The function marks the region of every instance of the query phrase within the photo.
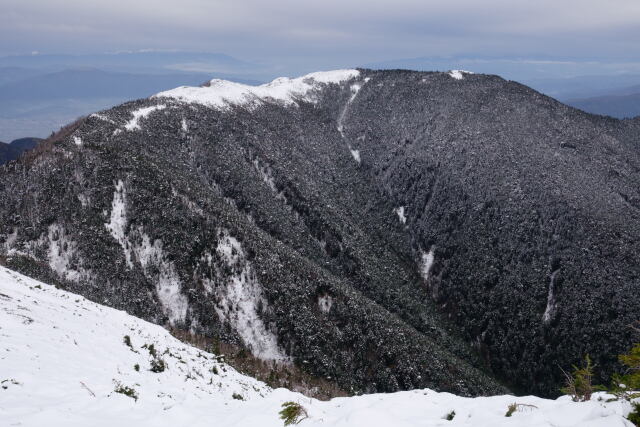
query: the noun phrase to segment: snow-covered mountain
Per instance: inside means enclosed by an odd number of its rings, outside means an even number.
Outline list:
[[[496,77],[465,72],[425,73],[404,71],[338,70],[251,86],[217,80],[200,87],[182,87],[96,113],[69,126],[19,160],[0,168],[0,260],[8,266],[147,320],[243,347],[259,359],[290,364],[310,375],[332,381],[347,392],[386,392],[427,387],[464,395],[487,395],[514,391],[556,396],[565,370],[589,353],[598,365],[603,384],[618,367],[616,355],[626,350],[632,338],[626,325],[636,320],[640,305],[640,173],[640,121],[621,121],[585,114],[519,84]]]
[[[338,426],[444,426],[453,425],[483,427],[513,426],[560,427],[601,427],[632,426],[622,418],[629,409],[627,403],[597,400],[585,403],[573,403],[567,397],[551,400],[530,397],[499,396],[480,398],[464,398],[427,389],[335,399],[323,402],[283,389],[272,390],[266,385],[239,373],[225,363],[223,357],[199,350],[177,340],[161,327],[27,277],[0,266],[0,426],[40,427],[44,425],[72,427],[128,425],[161,427],[200,426],[283,426],[278,414],[284,402],[293,401],[302,405],[310,416],[299,425]],[[514,403],[520,405],[512,417],[505,417],[508,406]],[[445,418],[454,413],[453,421]]]

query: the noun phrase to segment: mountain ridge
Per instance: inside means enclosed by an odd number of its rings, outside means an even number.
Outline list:
[[[168,320],[187,329],[241,343],[257,354],[270,349],[290,357],[314,375],[334,377],[344,387],[356,391],[390,391],[430,384],[439,389],[472,394],[493,393],[502,388],[480,371],[487,369],[516,389],[555,394],[560,377],[554,367],[575,362],[585,347],[604,369],[615,367],[614,357],[630,338],[622,326],[637,309],[637,267],[633,263],[638,233],[637,182],[638,135],[629,123],[584,114],[521,85],[497,77],[462,73],[357,70],[346,80],[322,82],[310,77],[275,81],[270,87],[293,81],[299,88],[280,99],[241,91],[241,101],[212,106],[165,96],[127,103],[84,119],[53,138],[40,151],[2,169],[4,183],[13,180],[12,192],[1,186],[0,230],[9,264],[24,271],[51,274],[71,289],[161,324]],[[610,303],[617,307],[609,323],[596,330],[589,323],[611,315]],[[258,344],[255,335],[275,337],[276,346]],[[43,197],[37,205],[19,195],[35,192]],[[584,333],[596,334],[591,345],[579,340]]]
[[[43,139],[37,138],[28,137],[16,139],[9,143],[5,143],[0,141],[0,165],[16,159],[26,151],[30,150],[36,147],[37,145]]]
[[[610,116],[621,119],[628,118],[634,118],[640,116],[640,91],[640,87],[635,87],[639,92],[620,95],[606,95],[588,98],[569,99],[565,102],[575,107],[591,113]]]

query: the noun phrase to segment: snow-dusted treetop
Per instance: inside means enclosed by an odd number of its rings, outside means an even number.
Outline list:
[[[201,104],[213,107],[220,108],[232,105],[247,105],[254,104],[259,101],[271,100],[291,104],[297,99],[305,96],[320,84],[339,83],[358,77],[360,72],[354,69],[337,70],[311,73],[301,77],[295,78],[280,77],[269,83],[257,86],[253,86],[224,80],[216,79],[210,81],[208,86],[200,87],[193,87],[185,86],[158,93],[153,98],[169,97],[185,102]]]

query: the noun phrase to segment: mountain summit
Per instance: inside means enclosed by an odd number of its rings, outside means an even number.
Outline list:
[[[325,72],[253,86],[214,80],[202,87],[181,87],[97,113],[66,127],[26,156],[0,169],[0,250],[6,265],[151,321],[240,345],[262,360],[296,365],[310,374],[329,379],[350,392],[372,392],[427,387],[469,395],[502,392],[505,385],[519,391],[555,394],[561,377],[557,366],[569,366],[588,352],[605,372],[611,371],[630,338],[626,325],[636,320],[639,305],[640,201],[640,122],[609,119],[582,113],[517,83],[466,72],[435,73],[359,70]]]

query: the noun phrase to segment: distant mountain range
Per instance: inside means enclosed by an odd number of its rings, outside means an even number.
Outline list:
[[[0,57],[0,140],[12,140],[27,135],[45,137],[65,124],[91,112],[101,110],[131,100],[146,97],[157,92],[182,85],[194,86],[215,78],[250,84],[268,81],[282,73],[276,66],[246,61],[221,53],[175,52],[159,52],[147,51],[76,55],[55,55],[43,54]],[[638,107],[636,98],[620,96],[640,93],[640,89],[630,92],[624,90],[640,86],[640,74],[608,75],[604,74],[580,76],[579,73],[594,73],[593,66],[571,61],[559,61],[552,58],[530,59],[461,56],[436,58],[423,57],[379,62],[364,67],[378,69],[407,69],[423,71],[446,71],[452,69],[467,69],[478,73],[495,74],[524,83],[540,92],[587,111],[621,118],[637,115]],[[577,75],[569,78],[550,76]]]
[[[579,76],[567,78],[553,78],[522,80],[523,83],[547,95],[559,100],[564,101],[572,99],[578,99],[614,95],[626,95],[640,92],[640,74],[630,74],[626,75],[611,75]]]
[[[22,153],[35,147],[42,140],[39,138],[21,138],[10,142],[9,144],[0,141],[0,165],[9,162],[18,158]]]
[[[536,79],[525,82],[530,86],[569,105],[590,113],[609,116],[617,118],[631,118],[640,115],[640,75],[629,74],[617,76],[584,76],[560,79]]]
[[[613,95],[588,98],[567,100],[566,103],[582,110],[590,113],[610,116],[618,118],[632,118],[640,115],[640,88],[638,88],[638,93],[623,95]]]
[[[16,159],[25,151],[32,149],[42,140],[39,138],[28,138],[23,138],[17,139],[9,143],[0,142],[0,165]]]
[[[58,71],[68,68],[89,67],[98,68],[109,71],[115,71],[149,73],[201,72],[212,73],[223,73],[249,76],[265,71],[263,66],[243,61],[222,53],[162,52],[146,51],[148,52],[126,52],[80,55],[45,54],[12,56],[0,57],[0,68],[8,67]]]
[[[6,104],[25,103],[47,100],[104,98],[117,97],[115,98],[145,97],[162,90],[180,85],[199,85],[211,78],[210,74],[196,73],[147,74],[138,74],[118,72],[110,72],[97,69],[70,69],[62,71],[34,76],[6,84],[0,87],[0,101],[3,105],[0,109],[5,108]],[[257,83],[253,80],[236,79],[246,83]]]
[[[11,140],[27,134],[45,137],[62,126],[80,116],[134,99],[145,97],[166,89],[184,85],[198,85],[213,78],[218,78],[250,84],[260,83],[271,77],[264,67],[246,62],[223,54],[172,52],[137,52],[128,53],[85,55],[44,55],[12,56],[0,58],[0,140]]]

